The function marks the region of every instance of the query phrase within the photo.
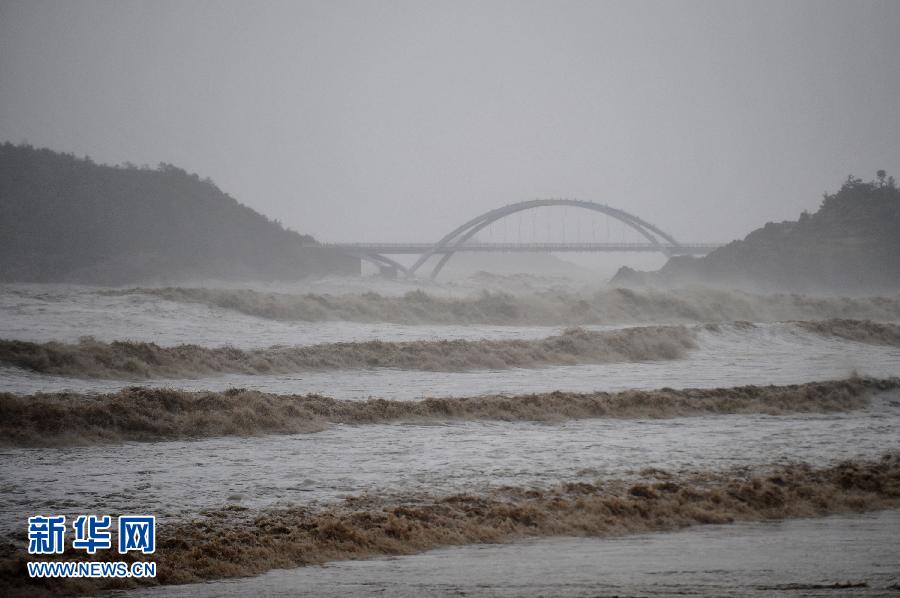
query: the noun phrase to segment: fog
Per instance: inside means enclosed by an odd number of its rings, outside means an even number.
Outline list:
[[[900,545],[877,525],[900,519],[900,1],[344,1],[0,0],[0,596],[205,595],[319,596],[318,570],[334,595],[368,596],[376,586],[402,596],[762,595],[882,596],[900,588]],[[830,547],[819,567],[807,567],[809,546]],[[547,563],[577,563],[547,575]]]
[[[825,190],[833,191],[850,172],[870,179],[878,167],[900,172],[900,4],[893,2],[252,2],[45,2],[29,0],[0,2],[0,140],[44,146],[109,163],[174,164],[211,179],[238,200],[296,230],[326,241],[432,241],[471,216],[503,204],[539,197],[571,197],[602,202],[633,212],[687,241],[729,241],[769,221],[795,219],[802,210],[816,210]]]

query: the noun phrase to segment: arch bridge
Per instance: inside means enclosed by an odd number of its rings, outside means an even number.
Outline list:
[[[384,268],[392,268],[408,277],[414,276],[432,256],[440,256],[429,276],[434,279],[456,252],[488,252],[492,251],[513,252],[523,251],[540,252],[597,252],[628,251],[658,252],[667,256],[691,254],[704,255],[721,245],[710,243],[682,244],[654,225],[628,212],[601,203],[572,199],[536,199],[506,205],[484,213],[455,228],[434,244],[406,243],[335,243],[326,245],[339,249]],[[621,222],[641,235],[647,242],[637,243],[493,243],[469,242],[476,234],[497,221],[516,213],[548,206],[574,207],[601,213]],[[417,254],[418,259],[408,267],[387,256],[399,254]]]

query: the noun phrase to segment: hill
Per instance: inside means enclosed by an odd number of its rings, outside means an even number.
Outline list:
[[[225,194],[211,182],[169,164],[161,164],[157,169],[98,165],[89,159],[6,142],[0,148],[0,280],[9,281],[120,284],[142,281],[165,281],[204,278],[224,279],[289,280],[312,274],[358,271],[358,262],[318,246],[312,237],[290,231]]]
[[[866,182],[851,176],[836,194],[826,194],[819,210],[813,214],[803,213],[798,221],[772,222],[752,232],[743,240],[735,241],[700,258],[685,256],[672,257],[658,272],[640,273],[623,267],[611,281],[616,284],[655,284],[669,286],[694,283],[804,292],[843,292],[890,291],[900,288],[900,193],[893,179],[880,170],[876,181]]]

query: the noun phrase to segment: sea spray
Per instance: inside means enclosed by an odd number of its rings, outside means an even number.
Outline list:
[[[336,321],[387,322],[404,324],[577,325],[624,323],[699,323],[741,320],[755,321],[812,320],[826,318],[847,318],[891,321],[900,319],[900,296],[876,297],[820,297],[791,294],[760,295],[751,293],[699,287],[666,290],[648,289],[605,288],[591,292],[574,292],[558,289],[549,289],[517,294],[498,291],[485,291],[469,298],[450,298],[415,290],[398,297],[369,292],[358,294],[294,294],[266,292],[244,289],[170,287],[104,291],[109,294],[147,294],[171,301],[201,304],[263,318],[288,321]]]
[[[900,325],[888,323],[842,319],[837,318],[819,321],[808,321],[794,322],[794,324],[806,331],[825,336],[833,336],[848,340],[870,344],[900,347]]]

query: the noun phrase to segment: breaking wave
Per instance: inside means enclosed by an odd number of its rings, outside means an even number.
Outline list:
[[[341,560],[410,554],[443,546],[509,542],[528,537],[570,535],[614,536],[623,534],[672,530],[695,525],[817,516],[900,506],[900,454],[893,453],[877,461],[850,461],[818,469],[804,464],[761,467],[721,473],[701,472],[677,474],[656,470],[642,472],[640,479],[568,483],[549,489],[507,487],[488,493],[443,496],[351,497],[339,505],[320,508],[301,506],[255,512],[236,506],[204,513],[201,519],[159,525],[156,553],[148,557],[124,555],[120,558],[148,558],[157,562],[159,584],[180,584],[220,578],[254,575],[270,570]],[[25,571],[27,556],[22,540],[0,552],[0,586],[6,595],[24,595],[46,588],[58,593],[82,593],[122,585],[122,581],[66,582],[59,580],[29,580]],[[60,558],[86,560],[84,553],[69,553]]]
[[[803,329],[824,336],[834,336],[845,339],[869,344],[895,346],[900,347],[900,328],[897,324],[841,319],[827,319],[829,320],[818,321],[794,322]]]
[[[357,295],[301,294],[274,293],[240,289],[170,287],[166,288],[138,288],[125,291],[108,291],[114,294],[148,294],[172,301],[202,304],[268,319],[294,321],[331,321],[388,322],[402,324],[482,324],[505,325],[578,325],[620,323],[700,323],[742,320],[758,322],[831,318],[848,318],[890,321],[900,319],[900,296],[884,297],[815,297],[792,294],[758,295],[746,292],[698,288],[675,289],[671,290],[611,288],[582,293],[553,289],[521,295],[486,291],[472,298],[451,298],[431,295],[417,289],[399,297],[369,292]]]
[[[676,359],[684,357],[688,350],[695,348],[694,332],[681,326],[656,326],[597,332],[575,328],[566,330],[560,335],[537,340],[449,340],[394,342],[373,341],[293,347],[274,346],[266,349],[244,350],[232,347],[207,348],[196,345],[161,347],[153,343],[117,341],[108,344],[87,337],[77,344],[51,342],[42,344],[20,341],[0,340],[0,362],[45,374],[100,378],[119,378],[185,377],[218,373],[267,374],[329,369],[392,368],[437,371],[461,371],[477,369],[530,368],[555,365]]]
[[[781,386],[746,386],[729,388],[578,393],[558,392],[513,396],[484,396],[465,398],[430,398],[416,402],[379,399],[350,401],[315,395],[276,395],[238,389],[217,393],[131,387],[114,394],[94,396],[61,393],[26,396],[0,394],[0,438],[9,445],[26,446],[84,445],[127,440],[166,440],[220,436],[282,434],[322,431],[331,424],[369,424],[418,421],[437,422],[456,420],[549,421],[592,418],[670,418],[713,414],[825,412],[846,411],[865,407],[874,392],[900,388],[900,379],[852,379]]]

